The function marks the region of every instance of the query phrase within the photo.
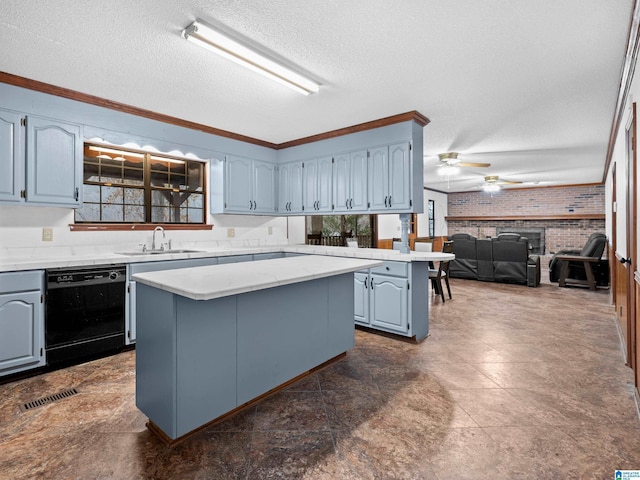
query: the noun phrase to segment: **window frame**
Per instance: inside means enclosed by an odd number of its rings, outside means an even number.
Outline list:
[[[103,202],[102,191],[104,187],[123,188],[123,198],[126,189],[135,189],[142,190],[142,204],[127,204],[124,197],[121,204],[113,205],[141,205],[144,210],[144,221],[132,221],[124,219],[125,212],[123,208],[123,220],[79,220],[77,216],[78,208],[74,213],[74,221],[72,230],[122,230],[141,229],[145,225],[153,226],[160,225],[185,229],[211,229],[212,225],[208,224],[208,161],[202,159],[177,156],[154,151],[144,150],[115,145],[92,142],[85,142],[83,150],[83,189],[87,185],[94,185],[100,187],[100,197],[98,202],[82,202],[99,206],[101,219],[104,205],[110,204]],[[201,221],[195,222],[169,221],[165,219],[154,219],[154,209],[163,206],[153,204],[153,192],[170,192],[174,195],[188,195],[178,203],[169,202],[168,207],[169,220],[173,214],[172,210],[176,209],[179,218],[181,209],[186,208],[188,214],[189,206],[183,206],[190,196],[195,194],[201,196],[201,207],[191,207],[201,211]],[[88,162],[98,167],[98,180],[88,180],[85,176],[88,155],[85,153],[92,147],[94,151],[119,155],[124,158],[140,158],[141,168],[126,167],[123,160],[121,182],[112,182],[103,180],[101,174],[104,158],[92,154],[92,158],[101,158],[96,162]],[[152,173],[162,173],[161,169],[153,170],[154,163],[166,163],[167,183],[163,186],[153,185]],[[125,168],[142,171],[142,184],[126,183]],[[196,165],[200,172],[197,178],[200,182],[194,187],[188,186],[189,170],[190,165]],[[175,163],[184,165],[184,173],[173,173],[170,166]],[[174,175],[184,177],[184,182],[174,185],[171,180]]]

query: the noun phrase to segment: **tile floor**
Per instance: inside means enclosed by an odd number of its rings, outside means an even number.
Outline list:
[[[134,351],[0,386],[0,479],[417,479],[613,479],[615,469],[640,469],[640,426],[633,394],[632,372],[624,364],[607,291],[592,292],[543,284],[538,289],[453,279],[453,301],[432,303],[431,336],[419,345],[356,330],[356,347],[341,361],[305,379],[217,426],[213,426],[172,450],[165,447],[145,428],[145,417],[135,408]],[[19,404],[75,386],[80,394],[21,414]]]

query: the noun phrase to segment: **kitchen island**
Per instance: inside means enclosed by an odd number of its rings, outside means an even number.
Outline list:
[[[149,428],[171,445],[216,419],[236,410],[345,353],[354,343],[354,272],[382,266],[382,261],[310,255],[291,258],[284,258],[143,273],[134,276],[137,286],[136,406],[149,418]]]

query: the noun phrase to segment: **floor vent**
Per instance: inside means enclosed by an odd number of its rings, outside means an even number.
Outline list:
[[[73,396],[79,393],[76,389],[77,388],[73,388],[54,394],[32,401],[25,403],[20,406],[20,410],[24,412],[59,400]]]

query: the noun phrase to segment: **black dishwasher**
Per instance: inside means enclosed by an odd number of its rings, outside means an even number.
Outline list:
[[[46,269],[45,333],[45,352],[48,366],[62,366],[120,351],[125,346],[125,303],[126,267],[122,265],[108,265],[75,268],[53,269]]]

